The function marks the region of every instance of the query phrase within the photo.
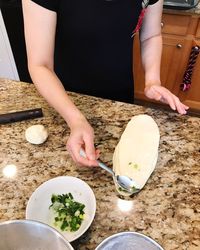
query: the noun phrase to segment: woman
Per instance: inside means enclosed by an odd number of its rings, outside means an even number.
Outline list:
[[[94,133],[92,128],[86,119],[70,99],[64,89],[112,99],[131,102],[133,98],[132,55],[133,40],[134,32],[139,31],[142,22],[140,36],[142,55],[142,60],[145,72],[145,92],[146,96],[152,99],[159,100],[170,105],[173,110],[177,110],[181,114],[185,114],[188,107],[181,103],[178,98],[165,88],[161,87],[160,76],[160,65],[162,45],[161,32],[160,27],[163,1],[161,0],[113,0],[22,0],[26,43],[28,58],[28,65],[30,74],[35,85],[41,94],[59,113],[65,120],[70,128],[71,132],[67,144],[67,148],[75,162],[80,165],[91,166],[96,164],[97,153],[94,146]],[[82,158],[79,153],[81,147],[85,148],[87,159]]]

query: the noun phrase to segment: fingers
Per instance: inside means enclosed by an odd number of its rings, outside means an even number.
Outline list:
[[[79,166],[98,166],[98,164],[96,160],[98,158],[99,154],[98,150],[96,151],[94,146],[93,139],[93,135],[89,135],[82,138],[83,137],[77,137],[73,135],[70,135],[70,136],[67,143],[67,149],[71,156],[74,162]],[[86,157],[82,157],[80,154],[80,149],[82,148],[84,149],[86,153]],[[88,155],[90,155],[90,159],[89,157]],[[87,148],[87,152],[86,150]]]
[[[98,155],[97,156],[96,151],[94,145],[94,133],[93,129],[87,121],[86,119],[80,119],[75,125],[71,127],[71,132],[69,138],[67,142],[67,149],[75,163],[80,166],[97,166],[98,164],[96,160]],[[85,150],[86,154],[86,157],[82,157],[80,154],[80,150],[81,148]]]
[[[189,107],[182,103],[183,106],[186,111],[187,109],[188,111]]]
[[[175,95],[174,97],[174,101],[176,106],[176,108],[179,114],[186,114],[187,112],[185,108],[185,105],[180,102],[179,97],[178,99]]]
[[[83,138],[85,145],[85,151],[86,155],[89,160],[94,161],[96,158],[96,153],[94,145],[94,139],[93,137],[95,136],[88,134],[83,136],[85,137]]]
[[[169,107],[170,105],[171,109],[176,110],[176,108],[172,95],[169,95],[172,93],[167,90],[167,89],[160,86],[153,86],[155,85],[151,86],[152,91],[154,92],[154,97],[152,98],[158,101],[162,101],[161,102],[169,104]],[[158,96],[159,94],[160,98],[158,100]]]
[[[186,114],[188,109],[190,108],[188,107],[182,103],[180,102],[179,98],[174,95],[170,92],[171,93],[167,95],[166,93],[163,98],[163,100],[161,97],[161,101],[165,102],[163,103],[168,103],[170,107],[174,110],[177,110],[178,113],[184,115],[182,114]]]
[[[173,94],[167,89],[163,87],[159,86],[152,86],[152,88],[154,92],[158,92],[160,95],[161,96],[160,101],[164,103],[169,104],[172,110],[178,110],[176,111],[180,114],[186,114],[189,107],[185,105],[182,103],[181,102],[178,97]],[[156,95],[155,98],[153,99],[156,99]]]
[[[98,166],[98,162],[97,164],[96,160],[91,160],[87,158],[81,156],[80,154],[80,150],[82,145],[74,143],[70,144],[67,144],[67,149],[71,156],[74,162],[79,166],[90,166],[88,167],[94,166]]]
[[[85,158],[82,156],[79,158],[78,156],[77,160],[80,166],[87,166],[92,167],[97,166],[99,165],[97,161],[97,160],[99,157],[100,152],[99,150],[95,150],[95,159],[93,160],[91,160],[87,158]]]
[[[96,161],[100,156],[100,150],[98,149],[96,149]]]
[[[68,145],[66,146],[67,150],[71,156],[74,162],[76,162],[76,159],[70,147]]]

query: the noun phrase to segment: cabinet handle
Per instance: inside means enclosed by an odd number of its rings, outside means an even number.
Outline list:
[[[161,28],[165,27],[164,26],[164,22],[161,22]]]
[[[178,44],[175,46],[179,49],[183,48],[182,47],[182,44]]]
[[[194,67],[196,63],[197,58],[200,52],[200,46],[197,45],[192,47],[191,52],[189,58],[188,64],[184,74],[183,81],[181,85],[180,86],[180,87],[182,91],[186,91],[190,89],[192,83],[191,78],[192,80],[192,75]]]

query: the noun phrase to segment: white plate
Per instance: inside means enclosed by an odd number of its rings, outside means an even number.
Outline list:
[[[36,189],[31,196],[28,202],[26,209],[26,219],[34,220],[42,222],[47,224],[53,226],[51,222],[51,214],[49,208],[51,204],[51,198],[52,194],[65,194],[70,192],[73,196],[75,201],[81,202],[81,203],[85,204],[85,217],[82,223],[80,228],[75,232],[66,232],[60,231],[65,238],[70,242],[78,238],[88,229],[92,222],[94,218],[96,210],[96,200],[94,194],[92,190],[87,183],[75,177],[67,176],[56,177],[45,182]],[[56,228],[58,231],[60,229]]]

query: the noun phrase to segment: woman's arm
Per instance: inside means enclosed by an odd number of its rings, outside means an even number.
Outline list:
[[[181,114],[185,114],[188,107],[180,102],[180,100],[168,90],[161,86],[160,77],[160,68],[162,49],[161,23],[162,12],[163,6],[163,0],[159,0],[157,3],[148,6],[146,14],[144,18],[142,28],[140,33],[141,49],[142,61],[145,73],[145,92],[146,96],[152,99],[158,100],[163,102],[169,104],[172,109],[177,111]]]
[[[93,130],[81,112],[76,107],[67,94],[62,84],[54,72],[54,47],[55,43],[56,21],[57,17],[56,12],[48,10],[29,0],[23,0],[23,10],[24,22],[25,36],[28,59],[28,66],[31,77],[36,87],[40,93],[48,102],[51,106],[55,108],[68,124],[71,130],[71,134],[67,146],[73,159],[80,164],[92,166],[95,163],[81,157],[80,158],[79,151],[81,146],[85,147],[86,153],[91,160],[95,158],[95,151],[93,142],[94,136]]]

